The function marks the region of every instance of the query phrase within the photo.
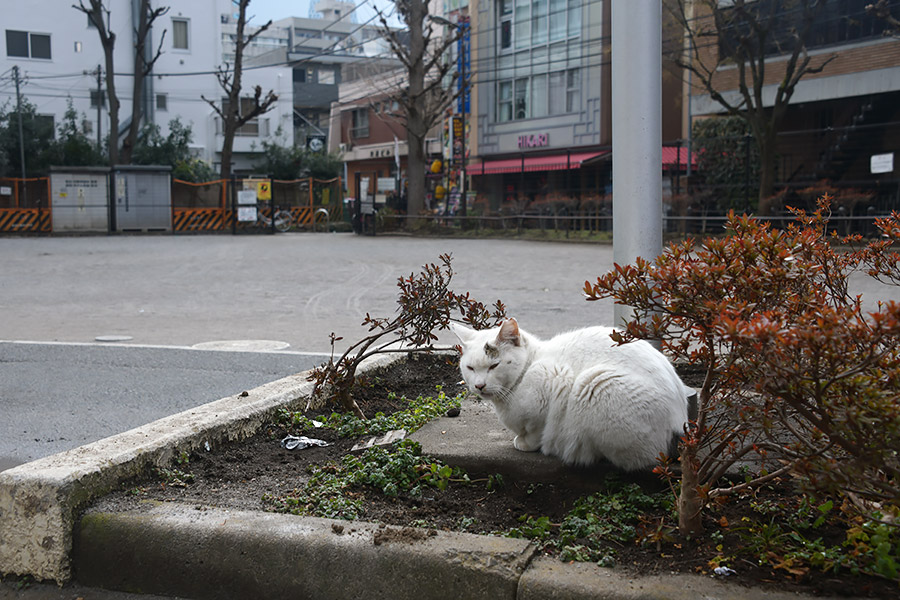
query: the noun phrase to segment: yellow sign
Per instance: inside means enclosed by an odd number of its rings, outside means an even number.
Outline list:
[[[260,200],[271,200],[271,184],[269,180],[257,181],[257,198]]]

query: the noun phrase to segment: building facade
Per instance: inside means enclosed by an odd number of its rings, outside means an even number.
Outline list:
[[[863,193],[853,195],[866,201],[844,207],[858,215],[895,208],[900,197],[900,179],[893,160],[900,150],[900,40],[886,21],[866,11],[869,0],[827,0],[818,4],[813,27],[805,44],[811,67],[822,71],[808,73],[798,82],[779,131],[776,185],[788,199],[784,203],[797,204],[799,189],[852,188]],[[719,41],[704,48],[701,57],[712,64],[719,63],[714,80],[715,87],[727,98],[735,98],[739,82],[739,70],[723,62],[729,50],[730,31],[719,32]],[[762,97],[764,107],[771,109],[779,86],[785,75],[788,57],[773,43],[765,55],[765,78]],[[693,87],[688,105],[691,121],[721,115],[725,109],[705,90]],[[801,15],[800,9],[788,10],[786,6],[779,9],[778,26],[786,31]],[[900,8],[896,3],[892,3],[895,14]],[[780,30],[775,30],[772,39],[777,39]],[[731,10],[729,6],[720,6],[718,10]]]
[[[487,211],[510,204],[520,208],[548,201],[565,204],[576,209],[585,201],[608,204],[611,187],[611,134],[610,1],[584,2],[577,0],[477,0],[467,7],[472,29],[471,57],[474,113],[469,117],[474,129],[467,138],[471,149],[466,169],[472,182],[470,198]],[[681,136],[681,75],[671,73],[671,65],[664,65],[663,85],[663,140],[676,142]]]
[[[108,133],[109,117],[105,91],[103,50],[97,32],[86,15],[72,7],[72,2],[61,0],[34,0],[26,3],[8,3],[4,6],[3,31],[5,46],[0,59],[0,103],[16,103],[16,91],[11,78],[12,67],[16,65],[21,75],[20,94],[37,107],[38,113],[59,125],[70,101],[78,115],[82,130],[92,139],[104,139]],[[169,11],[157,20],[151,33],[149,46],[156,48],[162,40],[162,53],[144,84],[144,119],[159,126],[165,136],[169,122],[176,118],[193,129],[193,155],[218,168],[222,137],[221,122],[203,97],[220,102],[225,95],[216,78],[216,70],[227,62],[228,50],[224,41],[233,25],[231,0],[193,0],[189,2],[152,3],[170,7]],[[261,151],[260,141],[275,140],[275,133],[280,130],[283,134],[280,143],[293,143],[292,69],[280,64],[262,69],[249,69],[243,72],[243,88],[248,98],[257,84],[278,94],[279,100],[273,109],[242,128],[235,140],[233,166],[236,171],[249,170]],[[130,121],[134,44],[132,19],[139,2],[114,2],[108,15],[109,29],[117,34],[114,54],[117,90],[120,102],[120,134]]]

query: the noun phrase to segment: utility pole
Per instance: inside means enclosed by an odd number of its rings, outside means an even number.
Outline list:
[[[19,68],[17,65],[13,67],[13,72],[15,83],[17,103],[18,129],[20,152],[21,178],[22,180],[22,198],[19,204],[20,207],[27,202],[26,170],[23,127],[22,116],[22,101],[20,89],[20,85],[21,81]]]
[[[460,101],[458,105],[460,109],[462,134],[461,147],[461,192],[459,208],[459,213],[463,219],[461,223],[463,229],[467,228],[467,177],[466,168],[467,164],[466,150],[467,142],[466,119],[469,108],[467,73],[467,64],[469,60],[469,25],[468,18],[462,22],[457,24],[459,38],[460,40],[458,61],[462,87]]]
[[[102,110],[102,72],[101,66],[98,64],[96,72],[97,82],[97,149],[99,153],[102,148],[101,126]]]
[[[632,264],[639,257],[652,262],[662,251],[661,77],[661,3],[657,0],[613,0],[611,7],[612,37],[613,232],[613,251],[615,263],[622,265]],[[620,327],[632,318],[632,308],[617,304],[614,309],[615,326]]]

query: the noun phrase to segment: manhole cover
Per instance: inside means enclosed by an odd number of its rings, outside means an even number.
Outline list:
[[[95,337],[95,341],[100,342],[124,342],[133,340],[133,336],[121,335],[103,335]]]

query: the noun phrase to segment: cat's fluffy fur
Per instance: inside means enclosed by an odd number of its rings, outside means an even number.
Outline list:
[[[637,341],[619,346],[610,339],[611,328],[591,327],[558,335],[549,340],[541,340],[519,328],[515,319],[507,319],[500,327],[478,331],[453,323],[452,329],[462,344],[460,368],[469,390],[493,404],[501,423],[515,434],[514,446],[521,451],[541,451],[575,465],[590,465],[604,458],[625,471],[654,467],[659,453],[670,453],[674,435],[682,434],[688,415],[688,395],[693,391],[686,388],[665,356],[647,342]]]

